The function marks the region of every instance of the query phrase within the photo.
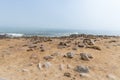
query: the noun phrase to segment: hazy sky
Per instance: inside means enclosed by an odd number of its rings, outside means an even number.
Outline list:
[[[120,30],[120,0],[0,0],[0,28],[2,29],[3,27],[6,28],[10,27],[8,28],[16,27],[17,29],[24,28],[56,28],[81,29],[86,29],[111,30]]]

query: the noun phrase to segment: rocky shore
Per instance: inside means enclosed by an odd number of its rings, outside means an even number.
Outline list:
[[[120,37],[118,36],[95,35],[91,35],[81,34],[77,35],[73,34],[74,35],[59,37],[37,37],[39,36],[13,38],[4,36],[5,35],[0,36],[0,80],[120,80],[120,52]]]

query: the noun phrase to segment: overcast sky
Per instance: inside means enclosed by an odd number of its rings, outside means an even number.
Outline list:
[[[75,29],[100,30],[120,30],[120,0],[0,0],[0,26],[1,30],[4,26],[4,28],[9,28],[16,27],[17,29],[24,28],[60,28],[71,29]]]

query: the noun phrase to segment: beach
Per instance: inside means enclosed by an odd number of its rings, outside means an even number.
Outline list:
[[[120,80],[120,37],[118,36],[89,35],[83,34],[77,34],[75,35],[66,36],[60,37],[36,37],[38,36],[28,37],[10,38],[2,37],[0,40],[0,80]]]

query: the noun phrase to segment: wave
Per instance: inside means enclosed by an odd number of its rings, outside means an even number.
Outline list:
[[[27,33],[0,33],[0,37],[11,37],[9,38],[16,37],[29,37],[36,36],[49,37],[58,37],[65,36],[69,36],[73,34],[80,34],[77,32],[48,32],[50,31],[46,32],[47,31],[43,32],[39,32]]]
[[[9,37],[23,37],[24,35],[25,34],[15,33],[0,33],[0,36]]]

